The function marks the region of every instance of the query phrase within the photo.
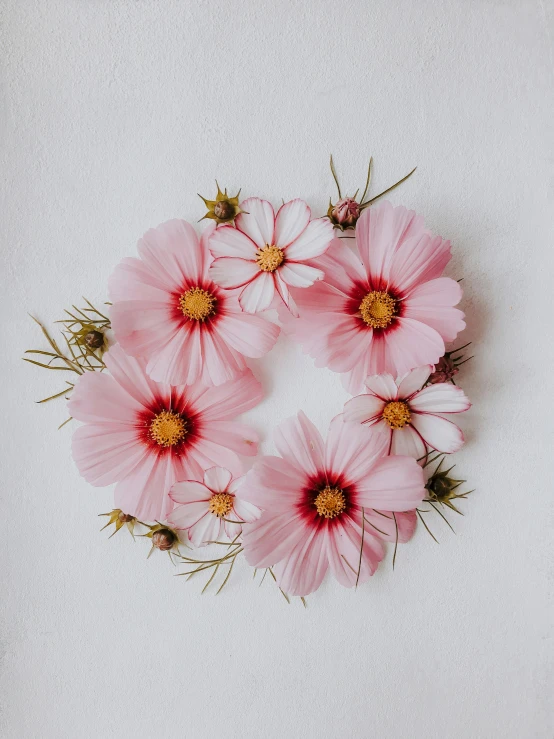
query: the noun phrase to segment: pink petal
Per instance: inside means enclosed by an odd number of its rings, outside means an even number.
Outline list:
[[[146,375],[144,362],[125,354],[120,345],[115,344],[103,357],[107,370],[114,379],[124,390],[128,394],[144,407],[151,407],[161,396],[169,399],[169,388],[161,387]]]
[[[450,342],[454,340],[459,332],[465,328],[464,313],[453,306],[459,302],[462,296],[462,290],[459,283],[449,278],[443,277],[426,282],[415,287],[403,303],[403,316],[414,319],[428,325],[436,330],[442,337],[445,342]]]
[[[391,454],[396,455],[409,456],[419,461],[426,453],[426,449],[425,444],[418,432],[408,424],[402,428],[392,430],[392,441],[390,451]]]
[[[204,485],[212,491],[216,493],[226,491],[230,482],[231,482],[232,476],[228,469],[220,467],[212,467],[205,471],[204,476]]]
[[[188,457],[194,460],[197,466],[200,470],[200,478],[204,469],[214,466],[221,466],[230,470],[233,475],[240,475],[244,472],[242,463],[239,457],[235,451],[220,443],[216,443],[210,439],[206,438],[196,439],[194,444],[189,451]],[[253,448],[255,454],[257,447],[254,443]],[[250,449],[252,453],[252,447]]]
[[[89,372],[81,376],[76,383],[68,404],[68,410],[71,416],[77,420],[90,423],[101,422],[109,422],[120,426],[124,424],[131,430],[136,422],[137,414],[143,410],[143,406],[126,392],[118,384],[113,377],[104,374]]]
[[[202,422],[229,420],[249,410],[259,403],[263,396],[262,387],[249,369],[237,378],[227,383],[211,388],[197,386],[188,390],[188,395],[196,413],[202,413]]]
[[[114,491],[114,501],[116,506],[142,520],[148,521],[165,520],[173,508],[173,502],[169,497],[168,492],[176,480],[176,467],[171,454],[163,454],[159,455],[150,453],[135,467],[133,471],[120,480]]]
[[[360,424],[344,423],[343,416],[339,414],[331,422],[325,446],[325,469],[337,476],[344,475],[349,481],[357,484],[357,480],[364,479],[382,456],[388,453],[388,439],[384,434],[374,433],[371,428]]]
[[[321,527],[314,528],[290,550],[285,558],[275,564],[274,571],[278,584],[284,592],[293,596],[306,596],[318,589],[328,569],[327,539],[325,530]]]
[[[384,545],[373,535],[369,526],[365,527],[362,545],[361,515],[359,524],[351,517],[342,517],[335,526],[329,528],[329,535],[327,541],[327,547],[330,570],[339,583],[345,587],[351,587],[366,582],[375,572],[385,553]],[[362,551],[362,557],[360,562],[360,551]]]
[[[296,467],[291,461],[275,456],[265,456],[255,462],[253,467],[246,475],[243,483],[236,494],[238,498],[248,501],[260,508],[274,514],[285,512],[290,516],[301,499],[302,491],[308,480],[307,473]]]
[[[325,273],[325,282],[346,297],[350,298],[357,285],[362,285],[370,290],[362,264],[357,256],[347,245],[345,241],[335,237],[325,253],[312,262],[312,266],[322,269]],[[286,255],[290,258],[290,247]]]
[[[301,410],[296,417],[289,418],[278,426],[274,433],[274,442],[278,452],[285,460],[313,476],[324,469],[324,445],[323,440],[318,430]]]
[[[278,269],[280,277],[289,285],[293,287],[304,288],[311,286],[315,282],[324,278],[324,273],[320,270],[314,268],[304,264],[287,261]]]
[[[386,402],[377,396],[370,394],[362,394],[353,398],[344,405],[344,418],[345,422],[365,423],[381,417]]]
[[[127,300],[116,303],[111,308],[110,315],[115,337],[126,353],[136,357],[148,357],[153,353],[157,352],[181,331],[182,322],[175,318],[173,302],[175,298],[168,294],[165,302],[156,302],[140,300]]]
[[[367,477],[356,484],[359,505],[380,510],[399,511],[405,511],[415,509],[425,496],[423,471],[414,459],[403,456],[390,456],[379,459]]]
[[[249,313],[255,313],[265,310],[269,308],[273,299],[275,290],[273,275],[268,272],[260,272],[258,276],[245,287],[240,294],[239,299],[240,304],[243,310]]]
[[[194,480],[184,480],[186,481],[176,482],[172,487],[169,494],[174,503],[181,505],[196,502],[204,502],[206,511],[208,507],[206,503],[212,497],[212,491],[204,483]]]
[[[252,280],[260,274],[260,269],[254,259],[250,260],[236,257],[222,257],[214,260],[209,269],[209,278],[215,283],[226,289],[242,287]]]
[[[275,229],[274,242],[266,242],[268,245],[272,243],[282,249],[286,248],[289,244],[299,237],[306,228],[310,220],[311,211],[305,202],[299,199],[294,199],[281,206],[277,213],[275,220]]]
[[[257,198],[249,198],[242,202],[240,207],[244,211],[239,214],[235,220],[236,228],[243,232],[261,249],[265,246],[274,244],[274,235],[275,215],[272,207],[270,203],[264,200]]]
[[[415,510],[404,512],[376,511],[372,509],[364,509],[366,521],[366,532],[369,522],[371,534],[376,537],[387,541],[394,542],[405,543],[411,539],[415,531],[417,522],[417,515]]]
[[[206,385],[219,385],[232,380],[246,370],[247,366],[242,355],[226,342],[219,329],[221,321],[218,321],[213,330],[204,330],[200,331],[201,344],[202,370],[199,381]]]
[[[390,362],[395,368],[397,375],[401,375],[416,367],[428,364],[436,364],[445,351],[444,342],[439,333],[425,324],[409,318],[397,318],[394,329],[384,332],[384,338]]]
[[[421,413],[456,413],[468,410],[472,405],[463,391],[458,387],[450,383],[437,383],[429,386],[420,391],[410,400],[410,408]]]
[[[378,205],[364,210],[356,226],[356,242],[362,261],[366,267],[366,273],[374,289],[382,289],[386,287],[389,281],[389,276],[392,260],[395,253],[405,241],[419,237],[424,231],[424,223],[423,218],[401,206],[394,208],[389,202],[385,201]]]
[[[198,523],[203,517],[209,515],[209,499],[205,500],[200,500],[187,503],[181,505],[177,505],[169,515],[167,520],[170,525],[179,530],[186,530]]]
[[[280,330],[278,326],[260,317],[244,313],[226,313],[217,323],[216,330],[226,343],[245,356],[255,358],[260,358],[269,352],[276,343]]]
[[[329,220],[320,218],[310,222],[305,229],[286,249],[286,260],[301,261],[317,258],[324,254],[332,242],[334,230]]]
[[[425,414],[413,412],[412,414],[411,423],[430,447],[440,452],[451,453],[458,451],[462,446],[464,442],[464,436],[460,428],[453,423],[439,416],[425,413]]]
[[[451,257],[450,250],[450,242],[444,240],[439,236],[434,236],[424,233],[407,240],[399,247],[393,257],[390,269],[389,281],[402,296],[407,296],[413,288],[420,284],[438,277],[442,274]]]
[[[72,455],[80,474],[92,485],[102,487],[121,480],[149,455],[149,451],[137,438],[135,429],[120,425],[101,423],[103,424],[89,424],[79,427],[74,433],[72,439]]]
[[[365,381],[366,387],[376,396],[382,400],[391,401],[398,399],[398,388],[394,379],[389,373],[384,373],[368,377]]]
[[[135,300],[157,302],[165,302],[171,290],[171,286],[161,279],[141,260],[137,258],[124,258],[115,268],[110,277],[108,285],[109,295],[112,302],[129,301]]]
[[[208,444],[214,444],[233,451],[244,456],[256,456],[259,437],[256,431],[249,426],[235,421],[212,421],[204,426],[205,437],[203,440],[204,447]]]
[[[209,249],[214,258],[240,258],[244,260],[255,260],[256,254],[258,247],[246,234],[234,227],[229,225],[223,225],[215,229],[211,234],[208,241]]]
[[[202,372],[203,363],[202,358],[201,328],[191,321],[184,324],[180,331],[176,331],[170,340],[160,346],[156,351],[151,353],[146,368],[146,372],[151,379],[159,383],[175,385],[192,384],[198,380]]]
[[[306,524],[303,513],[286,512],[275,514],[264,512],[260,518],[247,526],[243,532],[243,543],[245,558],[249,565],[259,568],[271,567],[285,557],[297,544],[308,536],[312,527]]]
[[[178,290],[184,282],[196,282],[203,276],[205,267],[204,254],[194,228],[186,221],[175,219],[161,224],[157,228],[148,230],[137,246],[140,257],[157,278],[170,289],[174,291]]]
[[[414,393],[420,390],[427,381],[434,368],[432,365],[425,365],[411,371],[398,381],[398,398],[403,399],[409,398]]]

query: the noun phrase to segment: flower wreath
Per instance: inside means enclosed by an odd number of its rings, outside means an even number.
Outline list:
[[[340,196],[324,217],[312,219],[309,206],[300,198],[284,203],[276,212],[268,201],[255,197],[241,200],[218,188],[214,201],[203,198],[211,223],[199,239],[192,225],[174,219],[148,231],[138,243],[138,257],[124,258],[109,277],[109,307],[103,312],[90,303],[65,311],[62,327],[64,350],[40,323],[51,350],[30,350],[25,360],[44,368],[78,374],[77,380],[44,401],[66,397],[70,416],[83,424],[73,433],[72,453],[80,474],[95,487],[115,484],[115,509],[104,515],[117,533],[125,524],[131,533],[151,539],[151,550],[167,551],[172,561],[186,566],[185,575],[208,573],[207,589],[221,569],[218,593],[225,584],[240,553],[255,570],[268,572],[284,594],[303,597],[318,589],[328,569],[344,587],[358,586],[372,576],[385,554],[385,542],[394,542],[393,567],[398,545],[412,538],[418,519],[434,539],[424,515],[434,511],[446,521],[445,508],[459,513],[457,501],[468,496],[443,460],[465,443],[462,431],[448,416],[468,410],[470,403],[455,381],[467,344],[453,351],[445,348],[465,328],[464,315],[456,306],[463,295],[460,283],[442,274],[450,259],[450,242],[427,231],[422,217],[402,206],[373,202],[411,176],[367,201],[372,162],[362,197],[343,197],[331,158],[331,168]],[[244,458],[258,455],[258,434],[234,418],[258,404],[264,392],[244,358],[260,358],[273,348],[282,326],[320,366],[338,372],[352,397],[332,421],[325,440],[303,412],[279,425],[273,434],[278,456],[260,456],[245,474]],[[194,556],[193,547],[219,546],[212,558]],[[281,326],[259,314],[275,307]]]

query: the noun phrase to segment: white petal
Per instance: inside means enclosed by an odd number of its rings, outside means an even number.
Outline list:
[[[223,521],[212,513],[209,513],[189,530],[189,537],[191,542],[196,546],[202,546],[211,541],[217,541],[223,532]]]
[[[437,383],[429,386],[417,393],[410,401],[410,408],[423,413],[456,413],[465,411],[469,409],[471,404],[463,391],[458,387],[450,383]]]
[[[398,380],[398,397],[402,399],[408,398],[414,393],[420,390],[428,379],[434,368],[432,365],[425,365],[423,366],[412,370]]]
[[[269,202],[256,198],[250,198],[240,203],[240,207],[244,212],[240,213],[235,220],[236,228],[243,232],[260,248],[265,246],[274,244],[274,232],[275,216],[273,208]]]
[[[236,515],[239,520],[245,522],[251,522],[258,519],[261,514],[261,510],[256,506],[242,499],[235,498],[233,508]]]
[[[225,492],[231,480],[232,476],[230,471],[222,467],[211,467],[204,472],[204,483],[208,489],[216,493],[221,492]]]
[[[186,481],[178,482],[173,485],[169,493],[171,499],[178,504],[184,504],[199,501],[207,501],[211,496],[211,492],[202,482],[188,480]]]
[[[295,199],[284,204],[279,210],[276,216],[275,223],[275,227],[274,244],[280,248],[286,247],[299,237],[306,228],[310,220],[311,211],[305,202],[299,199]]]
[[[323,254],[330,245],[334,235],[334,231],[331,222],[327,219],[322,218],[311,221],[299,237],[288,246],[286,250],[286,257],[288,260],[301,261],[315,258]]]
[[[408,456],[418,460],[422,458],[426,453],[426,447],[421,437],[413,427],[407,425],[400,429],[394,429],[392,432],[392,441],[390,453],[394,455]]]
[[[398,396],[398,389],[393,377],[387,373],[371,376],[365,380],[365,384],[372,393],[383,400],[396,400]]]
[[[251,281],[259,274],[260,270],[254,259],[250,260],[234,257],[216,258],[209,268],[209,278],[215,283],[226,289],[231,289],[240,287]]]
[[[278,270],[279,275],[289,286],[303,288],[310,287],[316,281],[324,279],[324,272],[308,265],[294,262],[285,262]]]
[[[362,394],[353,398],[344,405],[344,418],[345,422],[350,422],[365,423],[381,416],[385,405],[385,401],[375,395],[369,394]]]
[[[198,523],[199,520],[209,513],[209,501],[195,501],[197,502],[188,503],[181,505],[177,505],[168,517],[168,523],[177,529],[188,529]]]
[[[297,306],[291,294],[287,285],[280,275],[281,270],[277,270],[274,274],[275,278],[275,289],[286,307],[293,317],[298,318],[299,314]]]
[[[448,420],[436,415],[430,414],[412,413],[411,423],[420,434],[428,445],[439,452],[450,453],[458,451],[462,446],[464,442],[464,437],[460,428],[456,425]]]
[[[240,304],[243,310],[249,313],[254,313],[266,310],[270,306],[274,296],[275,287],[272,273],[262,272],[257,277],[244,288],[239,297]]]
[[[257,249],[257,245],[245,234],[233,226],[226,225],[216,228],[210,236],[208,242],[209,250],[215,258],[224,257],[238,257],[244,259],[255,259]]]

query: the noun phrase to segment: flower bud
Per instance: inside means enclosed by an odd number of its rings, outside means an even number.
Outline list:
[[[235,207],[227,200],[216,202],[213,210],[215,217],[221,221],[227,221],[235,217]]]
[[[435,366],[435,369],[427,381],[431,384],[445,383],[451,381],[454,376],[459,372],[459,370],[452,360],[449,355],[444,355]]]
[[[136,519],[135,518],[135,517],[129,514],[126,514],[122,512],[124,511],[120,511],[118,515],[118,520],[122,523],[128,523]]]
[[[103,333],[97,330],[92,330],[86,333],[83,340],[87,347],[92,350],[97,349],[102,347],[104,343],[104,337]]]
[[[330,213],[331,219],[335,224],[340,226],[345,229],[354,227],[361,214],[360,204],[356,200],[346,197],[338,201],[332,208]]]
[[[152,542],[153,546],[157,548],[161,551],[167,551],[171,549],[175,542],[175,534],[170,530],[165,528],[157,531],[153,533],[152,538]]]

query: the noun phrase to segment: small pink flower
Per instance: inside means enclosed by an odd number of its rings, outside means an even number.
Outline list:
[[[170,496],[176,506],[168,520],[176,529],[188,531],[190,541],[196,546],[201,546],[217,540],[225,533],[230,540],[234,539],[242,532],[242,524],[251,522],[259,518],[260,512],[257,507],[235,496],[235,492],[242,482],[243,478],[232,479],[232,472],[220,467],[212,467],[204,473],[204,482],[189,480],[178,482],[171,487]]]
[[[209,247],[215,259],[210,269],[210,277],[216,283],[227,289],[242,288],[239,297],[240,304],[244,311],[254,313],[269,308],[276,292],[290,311],[296,314],[296,309],[289,292],[289,287],[304,288],[323,278],[323,273],[316,265],[309,266],[305,261],[320,257],[327,249],[333,237],[333,228],[329,220],[321,218],[310,221],[311,211],[304,201],[297,199],[285,203],[275,215],[273,208],[269,202],[256,198],[250,198],[241,203],[242,212],[235,218],[235,226],[220,226],[210,234]]]
[[[465,326],[463,313],[454,307],[461,299],[462,291],[458,282],[441,276],[450,258],[450,242],[427,232],[422,217],[402,207],[393,208],[388,202],[365,209],[356,224],[357,255],[339,239],[335,239],[328,251],[317,262],[325,274],[324,280],[308,291],[292,291],[301,317],[293,318],[285,311],[279,312],[284,328],[301,342],[305,351],[315,358],[317,366],[325,366],[343,374],[345,385],[352,394],[361,392],[366,376],[388,372],[396,376],[425,364],[436,364],[445,351],[445,341],[452,341]]]
[[[262,397],[262,388],[249,370],[233,381],[214,387],[198,385],[174,387],[156,383],[147,376],[144,363],[125,354],[119,345],[114,345],[104,357],[106,373],[88,372],[79,378],[68,405],[71,416],[84,423],[74,434],[72,445],[73,457],[82,476],[94,486],[106,486],[116,482],[115,505],[129,515],[148,521],[163,521],[174,506],[168,494],[171,487],[177,480],[201,478],[204,470],[215,465],[223,465],[239,476],[243,469],[238,455],[256,456],[258,436],[250,427],[231,419],[258,404]]]
[[[219,385],[241,374],[247,367],[244,357],[260,358],[272,348],[280,332],[277,326],[258,317],[246,315],[241,309],[236,296],[216,286],[207,274],[211,260],[207,247],[207,240],[215,225],[205,231],[200,242],[192,226],[183,220],[171,220],[147,232],[137,245],[140,259],[126,258],[117,266],[110,279],[111,316],[114,332],[126,353],[147,360],[146,371],[154,381],[177,385],[201,382],[205,385]]]
[[[382,432],[387,439],[389,453],[407,455],[419,459],[426,454],[426,445],[439,452],[450,453],[458,451],[464,443],[464,436],[459,427],[439,414],[459,413],[468,410],[471,405],[461,388],[449,383],[437,383],[422,389],[434,368],[427,364],[410,372],[396,383],[390,374],[383,374],[367,378],[366,383],[369,392],[353,398],[344,405],[344,416],[346,421],[360,423]]]
[[[307,595],[319,587],[328,568],[339,582],[347,588],[366,581],[375,571],[385,552],[383,541],[397,541],[406,542],[415,531],[416,518],[415,509],[425,496],[423,472],[415,460],[405,457],[387,456],[388,444],[385,438],[360,425],[344,423],[340,415],[332,420],[326,442],[301,411],[296,418],[287,419],[277,430],[274,441],[280,456],[266,456],[255,462],[236,495],[263,509],[261,517],[244,529],[243,542],[246,560],[254,567],[273,567],[279,586],[290,595]]]

